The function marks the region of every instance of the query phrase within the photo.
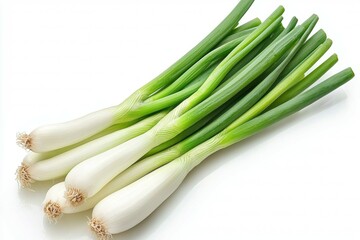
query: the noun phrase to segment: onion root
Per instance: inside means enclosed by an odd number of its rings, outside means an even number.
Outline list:
[[[22,132],[23,133],[17,133],[16,137],[16,141],[17,145],[27,150],[31,149],[32,141],[32,139],[30,135],[26,133]]]
[[[106,240],[111,239],[112,235],[108,232],[102,221],[99,220],[95,218],[94,218],[90,220],[89,221],[88,223],[91,229],[91,231],[95,233],[99,240]]]
[[[73,188],[69,188],[66,192],[65,198],[72,204],[70,205],[76,206],[80,205],[84,200],[85,198],[84,194],[79,190],[81,189]]]
[[[50,201],[46,203],[43,209],[43,210],[45,214],[51,222],[56,222],[62,215],[62,210],[60,204],[56,202]]]
[[[22,188],[26,188],[30,189],[31,187],[31,183],[35,182],[34,181],[31,177],[30,173],[29,172],[29,166],[25,165],[27,164],[22,163],[18,168],[16,172],[16,178],[18,182]]]

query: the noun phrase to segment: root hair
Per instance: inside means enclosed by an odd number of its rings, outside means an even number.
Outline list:
[[[16,179],[21,187],[30,189],[31,188],[31,184],[35,181],[31,178],[31,176],[29,172],[29,166],[27,166],[27,165],[23,163],[17,168],[16,173]]]
[[[94,218],[93,218],[89,220],[88,224],[90,227],[91,231],[95,233],[99,240],[108,240],[112,238],[112,236],[107,230],[107,229],[102,221],[98,219]]]
[[[16,137],[16,141],[17,145],[27,150],[31,149],[32,143],[32,139],[30,135],[26,133],[22,132],[23,133],[17,133]]]
[[[62,215],[62,209],[59,203],[58,202],[54,202],[50,200],[50,201],[46,203],[43,209],[43,210],[45,214],[51,222],[56,222]]]
[[[80,189],[74,188],[70,188],[66,191],[65,196],[65,198],[72,204],[70,205],[77,206],[84,202],[85,197],[83,193],[82,193]]]

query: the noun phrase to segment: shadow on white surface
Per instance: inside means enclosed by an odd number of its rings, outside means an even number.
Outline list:
[[[46,239],[56,239],[62,240],[67,238],[72,239],[89,239],[94,238],[90,232],[87,223],[88,219],[91,215],[91,210],[71,215],[63,215],[56,223],[52,223],[44,216],[43,222],[43,226]]]
[[[60,182],[64,180],[63,179],[59,179],[57,180],[41,182],[36,182],[32,184],[31,189],[22,189],[19,187],[18,193],[20,201],[22,204],[27,205],[39,206],[39,204],[43,201],[46,194],[49,188],[55,184]]]
[[[46,239],[59,239],[63,240],[64,238],[77,239],[91,239],[91,234],[88,229],[87,224],[87,220],[91,215],[91,210],[80,213],[69,215],[64,215],[56,222],[50,222],[44,215],[43,220],[43,234]],[[18,193],[20,201],[20,203],[26,206],[38,208],[42,211],[42,207],[40,207],[49,188],[55,184],[64,180],[65,179],[58,179],[58,180],[43,182],[37,182],[33,184],[31,190],[19,189]]]

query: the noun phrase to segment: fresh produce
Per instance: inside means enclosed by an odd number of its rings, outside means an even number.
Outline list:
[[[21,133],[17,135],[17,143],[30,151],[25,157],[17,171],[17,178],[22,187],[30,189],[32,182],[52,180],[65,177],[64,181],[56,184],[49,189],[43,202],[43,212],[52,221],[56,221],[64,214],[71,214],[94,208],[88,225],[99,239],[109,239],[112,235],[128,230],[141,222],[157,208],[178,188],[189,172],[214,153],[250,137],[284,118],[301,110],[351,80],[355,76],[350,67],[314,86],[310,87],[338,62],[337,54],[333,54],[324,61],[319,61],[330,49],[332,42],[323,30],[312,33],[319,19],[317,15],[313,15],[300,24],[295,16],[284,28],[283,19],[284,7],[280,6],[263,21],[257,18],[239,25],[240,20],[252,4],[254,0],[241,0],[231,13],[200,43],[157,77],[133,93],[120,105],[101,110],[72,121],[39,127],[29,134]]]
[[[94,208],[92,218],[89,223],[90,227],[97,235],[101,239],[109,239],[111,235],[125,231],[133,227],[142,221],[149,215],[177,189],[188,173],[210,155],[217,151],[227,147],[244,139],[256,133],[282,119],[300,110],[350,80],[354,75],[351,69],[346,69],[333,77],[304,93],[279,106],[228,132],[225,131],[215,136],[204,143],[199,145],[180,157],[147,175],[117,192],[110,195],[98,203]]]
[[[88,159],[73,168],[66,177],[65,182],[68,200],[74,204],[81,204],[85,199],[94,195],[112,179],[117,175],[133,164],[153,148],[171,139],[205,117],[210,113],[234,96],[275,62],[286,52],[304,31],[304,28],[300,27],[295,29],[285,37],[272,44],[250,63],[238,76],[234,78],[218,91],[212,95],[211,94],[221,82],[229,71],[255,47],[273,32],[279,25],[282,19],[281,15],[285,9],[279,7],[273,14],[231,52],[216,68],[200,88],[192,95],[181,103],[168,114],[157,124],[151,129],[145,133],[122,144],[103,153]],[[242,78],[242,82],[237,80]]]
[[[303,53],[299,50],[315,25],[317,21],[317,17],[313,16],[313,24],[309,26],[307,32],[293,49],[281,63],[274,69],[272,73],[266,74],[266,79],[238,102],[237,103],[238,95],[233,102],[236,102],[231,108],[222,113],[220,117],[210,123],[205,127],[187,139],[173,147],[153,156],[147,158],[137,163],[125,170],[123,174],[120,174],[108,184],[98,193],[88,199],[83,204],[76,206],[70,206],[66,200],[62,191],[65,187],[64,183],[59,184],[50,189],[44,204],[47,214],[51,219],[59,217],[62,212],[66,213],[86,210],[92,207],[101,199],[113,192],[129,184],[157,168],[180,156],[193,147],[208,139],[222,130],[237,118],[243,114],[267,92],[293,57]],[[278,38],[291,31],[294,26],[293,20]],[[61,188],[62,190],[57,190]]]

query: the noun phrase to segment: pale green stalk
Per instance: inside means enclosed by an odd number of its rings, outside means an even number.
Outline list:
[[[338,58],[336,54],[334,54],[331,56],[318,67],[305,77],[298,83],[283,94],[271,104],[271,106],[267,109],[271,109],[284,103],[293,98],[301,93],[313,84],[318,80],[336,64],[338,60]]]
[[[237,120],[230,125],[225,131],[230,131],[234,128],[244,123],[257,116],[269,106],[281,95],[293,86],[297,84],[302,78],[304,73],[310,69],[327,51],[332,45],[332,42],[329,38],[324,44],[320,45],[314,53],[312,54],[297,68],[281,82],[252,108]]]

